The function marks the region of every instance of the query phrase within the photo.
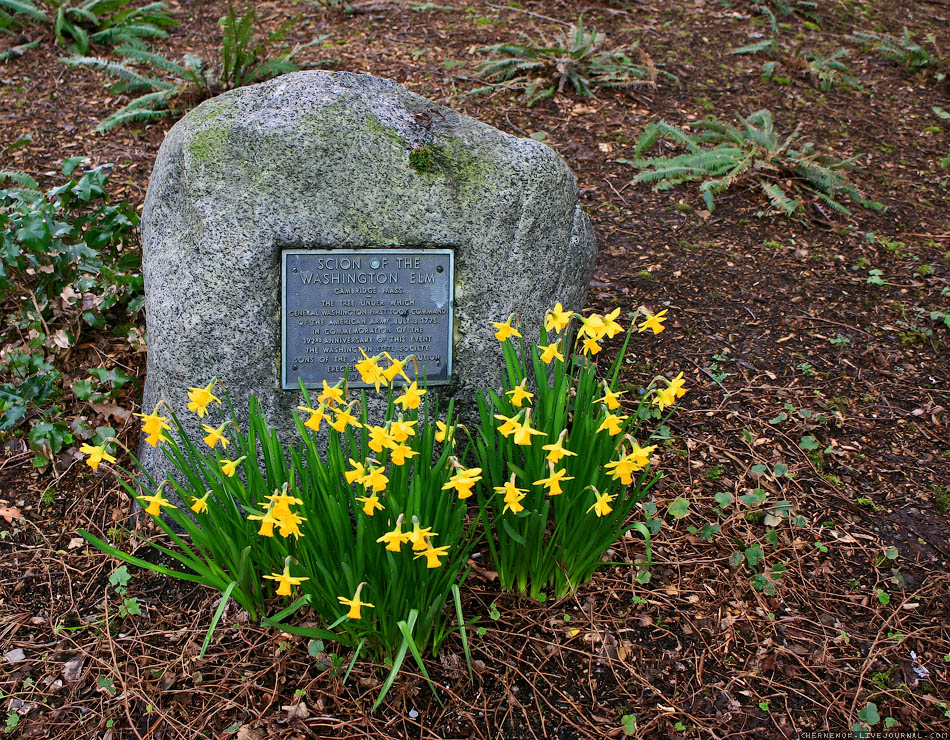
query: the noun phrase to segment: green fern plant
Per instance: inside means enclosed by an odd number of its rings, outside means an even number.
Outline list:
[[[177,21],[170,15],[167,4],[160,2],[151,2],[141,7],[129,7],[132,0],[46,0],[43,6],[31,0],[0,0],[0,29],[31,23],[51,25],[57,43],[77,54],[87,54],[93,44],[109,45],[113,46],[138,39],[167,37],[167,28],[176,25]]]
[[[49,19],[43,9],[30,0],[0,0],[0,31],[8,31],[28,24],[32,22],[43,23],[48,23]]]
[[[915,41],[908,30],[904,29],[903,35],[899,37],[893,35],[865,31],[852,34],[850,38],[871,48],[888,60],[897,62],[911,71],[915,71],[935,65],[936,59],[925,47]]]
[[[806,54],[805,59],[809,76],[815,80],[821,90],[828,91],[838,84],[844,84],[856,89],[861,89],[861,85],[851,73],[851,68],[842,60],[850,54],[847,49],[839,48],[827,56],[815,52]]]
[[[688,124],[688,128],[678,127],[663,121],[647,126],[637,143],[634,160],[620,161],[641,170],[634,178],[635,182],[653,183],[655,189],[665,190],[687,182],[700,182],[699,190],[708,210],[715,210],[717,196],[738,184],[753,182],[765,193],[773,209],[790,216],[802,212],[806,198],[812,198],[843,214],[850,214],[850,210],[840,201],[845,200],[875,210],[882,210],[882,204],[865,198],[847,178],[847,170],[851,163],[820,156],[809,142],[793,147],[799,135],[800,125],[785,138],[775,131],[772,114],[767,110],[760,110],[741,120],[741,125],[737,126],[714,119],[707,119]],[[643,159],[639,156],[662,139],[666,139],[687,151],[676,156]]]
[[[97,57],[77,56],[61,59],[68,66],[90,68],[105,73],[117,81],[110,86],[111,93],[138,93],[129,104],[108,116],[94,128],[98,132],[107,131],[126,123],[151,120],[180,115],[185,109],[221,92],[299,69],[291,58],[300,50],[296,48],[276,56],[270,56],[271,47],[281,39],[293,21],[289,21],[274,32],[258,39],[255,32],[256,14],[253,7],[240,17],[235,12],[232,4],[221,22],[223,29],[219,66],[213,67],[195,55],[185,54],[179,63],[138,43],[129,43],[115,49],[123,61],[117,62]]]
[[[658,69],[647,53],[636,44],[606,48],[607,38],[605,34],[584,28],[582,16],[567,33],[559,34],[552,46],[526,37],[523,44],[506,43],[483,47],[492,57],[480,64],[479,71],[488,81],[499,83],[494,86],[522,90],[529,106],[563,91],[569,84],[580,97],[592,97],[596,87],[615,88],[646,84],[655,85],[660,77],[675,81],[675,76]],[[633,54],[638,54],[644,63],[634,63]],[[495,88],[479,88],[475,93]]]

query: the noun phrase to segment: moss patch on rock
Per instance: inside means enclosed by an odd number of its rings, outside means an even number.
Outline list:
[[[412,150],[409,155],[409,166],[419,174],[427,173],[432,167],[433,161],[433,152],[427,147],[418,147]]]

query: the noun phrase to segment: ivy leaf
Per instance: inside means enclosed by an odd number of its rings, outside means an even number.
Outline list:
[[[670,515],[677,519],[683,518],[687,515],[690,504],[689,500],[683,497],[677,497],[668,507],[668,511]]]
[[[799,444],[802,449],[808,451],[812,451],[819,448],[819,444],[815,437],[811,435],[807,435],[802,437]]]
[[[744,556],[749,566],[754,569],[764,559],[764,552],[761,546],[757,543],[745,549]]]
[[[876,725],[880,720],[880,718],[876,704],[870,701],[858,714],[858,718],[863,722],[870,726]]]
[[[631,714],[625,714],[621,719],[623,731],[625,736],[631,736],[635,734],[637,727],[637,723],[636,716]]]

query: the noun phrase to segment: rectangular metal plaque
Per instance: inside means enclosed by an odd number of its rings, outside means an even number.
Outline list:
[[[283,250],[282,255],[282,344],[281,367],[283,389],[297,389],[301,379],[306,388],[321,387],[323,379],[333,385],[362,358],[360,347],[371,357],[387,352],[399,360],[413,354],[418,362],[420,381],[424,373],[429,385],[449,383],[452,366],[454,251],[442,249],[312,250]],[[350,370],[350,385],[362,386],[358,372]],[[411,363],[406,366],[408,374],[412,375]]]

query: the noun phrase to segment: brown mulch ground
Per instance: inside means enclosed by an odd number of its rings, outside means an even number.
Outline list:
[[[121,620],[106,580],[116,564],[75,541],[79,526],[103,532],[129,516],[131,505],[111,479],[67,458],[54,470],[34,471],[21,439],[7,439],[0,457],[0,503],[23,514],[0,522],[0,653],[23,649],[24,659],[0,661],[0,706],[13,738],[586,738],[623,737],[623,716],[636,715],[637,738],[778,738],[821,729],[848,732],[869,701],[902,732],[950,733],[950,543],[947,513],[950,468],[948,332],[926,315],[950,304],[950,182],[948,129],[931,107],[950,109],[950,86],[927,72],[912,73],[847,39],[856,29],[934,34],[939,48],[950,49],[950,6],[943,0],[915,3],[845,1],[822,3],[817,28],[802,14],[778,18],[782,85],[761,79],[762,56],[734,56],[730,50],[774,34],[751,1],[487,3],[376,3],[351,16],[292,0],[257,5],[269,26],[300,14],[290,40],[327,39],[307,51],[309,61],[384,76],[517,135],[543,135],[575,171],[602,247],[589,304],[596,309],[670,308],[670,330],[637,345],[623,379],[633,388],[672,368],[685,370],[689,388],[661,456],[667,477],[657,495],[659,510],[679,495],[691,499],[690,514],[660,531],[649,583],[636,582],[636,568],[607,566],[571,599],[540,604],[499,592],[489,573],[476,570],[464,590],[464,608],[486,631],[471,638],[476,677],[469,680],[455,638],[430,665],[443,704],[407,669],[382,707],[369,714],[383,672],[362,662],[343,685],[347,656],[309,656],[306,641],[248,624],[229,612],[204,659],[196,659],[217,595],[136,571],[129,590],[144,614]],[[837,217],[813,205],[805,222],[756,214],[767,206],[755,188],[734,188],[708,214],[693,186],[658,193],[629,182],[634,171],[623,164],[645,124],[661,117],[678,125],[708,114],[731,118],[769,107],[783,132],[801,124],[804,137],[840,157],[857,157],[856,181],[888,209]],[[141,206],[152,161],[170,122],[133,126],[94,136],[89,128],[124,101],[110,96],[98,75],[58,64],[62,52],[47,37],[39,48],[0,66],[0,151],[26,132],[33,143],[0,159],[0,170],[21,169],[43,180],[63,157],[81,154],[116,165],[115,195]],[[566,93],[530,108],[505,90],[475,97],[481,46],[527,35],[549,37],[584,11],[585,22],[620,42],[638,42],[681,82],[575,99]],[[211,58],[218,40],[221,2],[179,2],[181,25],[160,47],[172,56],[190,50]],[[792,58],[802,49],[832,50],[850,48],[849,64],[864,89],[820,90]],[[92,357],[143,378],[145,357],[112,336],[89,333],[64,372],[80,376]],[[716,506],[715,493],[745,494],[759,485],[769,494],[763,510],[787,500],[793,513],[772,528],[758,509]],[[642,561],[642,544],[633,537],[614,548],[613,561]],[[730,557],[758,543],[765,565],[732,567]],[[753,577],[778,565],[773,595],[754,587]],[[136,411],[139,390],[130,389],[118,403]],[[761,466],[788,465],[784,477],[761,475]],[[882,269],[886,285],[867,284],[869,268]],[[96,415],[74,399],[66,414]],[[131,421],[120,433],[131,444],[136,433]],[[811,452],[799,444],[808,435],[819,443]]]

